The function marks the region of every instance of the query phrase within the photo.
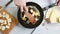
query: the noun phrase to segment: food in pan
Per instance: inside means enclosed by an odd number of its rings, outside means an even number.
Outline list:
[[[49,9],[48,10],[47,14],[46,15],[46,20],[52,23],[60,23],[60,6],[57,6],[53,7]]]
[[[0,31],[2,31],[2,34],[9,34],[9,33],[14,27],[18,22],[16,18],[9,13],[6,9],[2,9],[4,10],[0,11]],[[1,8],[2,8],[2,7],[1,6]]]
[[[33,6],[28,6],[29,9],[29,13],[33,16],[34,16],[36,21],[38,21],[40,16],[40,14],[37,8]],[[24,20],[27,24],[31,23],[26,16],[27,15],[23,15],[22,20]],[[35,24],[35,23],[34,22],[34,24]]]

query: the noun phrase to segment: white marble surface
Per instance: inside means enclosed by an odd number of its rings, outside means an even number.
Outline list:
[[[29,29],[25,28],[20,24],[18,23],[12,30],[9,34],[32,34],[30,33],[34,30],[33,29]],[[13,1],[6,9],[15,17],[16,17],[17,20],[17,13],[18,9],[15,5]],[[42,8],[47,6],[50,5],[49,0],[27,0],[27,2],[35,2],[41,6]],[[37,26],[37,28],[33,34],[44,34],[45,32],[45,30],[41,28],[44,28],[40,25],[38,28]],[[0,5],[3,6],[9,1],[11,0],[0,0]],[[49,33],[51,33],[47,31],[46,30],[46,34],[48,32]],[[53,3],[55,2],[50,2]],[[54,31],[50,31],[52,32]],[[19,0],[17,0],[17,1],[18,1]],[[41,29],[41,32],[40,30]],[[38,30],[39,30],[39,31],[38,32]]]
[[[60,24],[47,24],[47,22],[43,22],[41,23],[46,23],[45,26],[42,26],[42,24],[38,27],[36,29],[33,33],[34,34],[60,34]]]

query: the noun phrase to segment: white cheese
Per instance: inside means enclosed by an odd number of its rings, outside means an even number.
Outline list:
[[[2,17],[2,14],[0,12],[0,17]]]
[[[31,15],[34,16],[34,14]]]
[[[2,28],[0,25],[0,30]]]
[[[5,30],[5,26],[2,26],[2,30]]]
[[[1,15],[4,17],[5,17],[5,15]]]
[[[46,18],[50,18],[50,22],[53,23],[58,23],[59,22],[60,12],[60,7],[56,6],[51,8],[50,8],[47,13],[46,16]]]
[[[32,8],[30,11],[33,12]]]
[[[35,18],[36,21],[38,21],[38,18]]]
[[[7,20],[8,22],[12,22],[11,19],[12,18],[8,18]]]
[[[50,18],[50,17],[52,13],[52,8],[48,9],[48,12],[46,13],[46,17],[44,18]]]
[[[26,16],[27,15],[24,15],[24,19]]]
[[[5,21],[2,19],[0,19],[0,23],[3,23]]]
[[[8,13],[7,15],[6,13],[5,18],[7,18],[8,20],[9,17]]]
[[[8,21],[4,20],[4,24],[7,24],[7,22]]]
[[[5,12],[3,12],[3,15],[5,15]]]
[[[59,24],[60,22],[60,16],[59,18]]]
[[[9,21],[8,23],[9,27],[11,24]]]
[[[7,24],[6,27],[8,30],[10,28]]]

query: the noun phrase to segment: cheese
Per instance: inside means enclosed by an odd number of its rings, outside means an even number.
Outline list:
[[[0,23],[3,23],[5,21],[2,19],[0,19]]]
[[[31,10],[30,8],[31,14],[33,12],[32,8]]]
[[[8,13],[7,15],[6,13],[5,18],[8,19],[9,17]]]
[[[59,6],[55,6],[55,7],[50,8],[47,13],[46,16],[46,18],[50,18],[50,22],[53,23],[58,23],[60,19],[59,20],[60,16],[60,7]]]
[[[8,23],[9,27],[11,24],[9,21]]]
[[[5,26],[2,26],[2,30],[5,30]]]
[[[31,15],[34,16],[34,14]]]
[[[4,15],[7,13],[3,12],[3,16]]]
[[[35,18],[36,21],[38,21],[38,18]]]
[[[52,13],[52,8],[50,8],[46,14],[46,17],[44,18],[50,18],[50,17]]]
[[[7,24],[6,27],[8,30],[10,28]]]
[[[0,17],[2,17],[2,14],[0,12]]]
[[[12,22],[11,19],[12,18],[8,18],[7,20],[8,22]]]
[[[0,30],[2,28],[0,25]]]
[[[4,20],[4,24],[7,24],[6,20]]]
[[[5,15],[1,15],[4,17],[5,17]]]
[[[60,21],[60,16],[59,18],[59,23]]]

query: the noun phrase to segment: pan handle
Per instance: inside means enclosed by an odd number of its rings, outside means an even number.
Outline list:
[[[14,0],[10,0],[6,5],[5,3],[5,7],[6,7]]]
[[[44,12],[46,10],[47,10],[52,7],[57,6],[57,3],[54,3],[46,7],[42,8]]]

